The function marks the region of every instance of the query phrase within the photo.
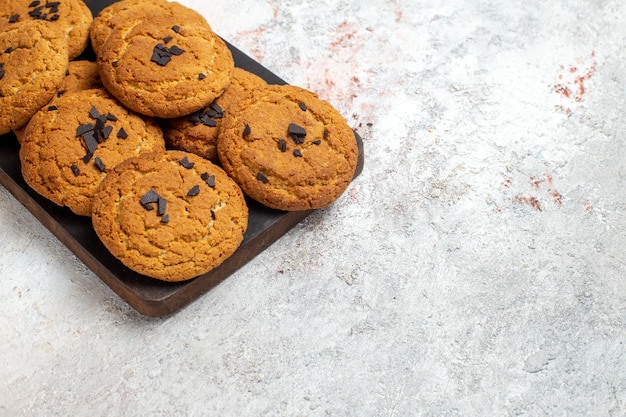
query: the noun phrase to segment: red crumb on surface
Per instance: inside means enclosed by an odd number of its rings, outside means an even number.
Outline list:
[[[587,83],[596,73],[598,65],[595,56],[595,51],[592,51],[589,57],[584,58],[579,61],[578,65],[561,66],[557,75],[558,82],[553,86],[553,90],[561,99],[567,103],[580,103],[584,101],[587,90]],[[571,108],[564,104],[560,104],[555,106],[557,110],[565,112],[567,114],[571,113]]]
[[[526,205],[538,211],[542,211],[542,206],[540,201],[534,196],[517,196],[514,198],[514,202]]]

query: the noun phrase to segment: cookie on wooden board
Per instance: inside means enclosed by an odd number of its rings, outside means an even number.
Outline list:
[[[27,21],[14,24],[0,33],[0,134],[5,134],[26,124],[31,117],[55,95],[62,81],[68,65],[67,44],[61,30],[44,22],[34,21]]]
[[[0,30],[6,30],[16,23],[35,20],[48,22],[51,26],[58,26],[64,33],[68,46],[69,59],[73,59],[79,56],[86,48],[89,42],[89,29],[93,20],[93,16],[88,6],[81,0],[59,0],[55,1],[39,0],[1,0],[0,5]]]
[[[315,209],[327,206],[337,199],[345,190],[353,178],[358,158],[358,149],[353,131],[336,109],[313,93],[299,87],[270,85],[253,90],[235,103],[225,115],[218,140],[218,155],[223,168],[241,187],[248,196],[269,207],[281,210],[296,210]]]
[[[123,161],[140,153],[166,149],[161,130],[155,121],[142,117],[129,111],[103,89],[90,89],[64,95],[36,113],[28,124],[23,136],[19,153],[23,177],[30,187],[59,206],[67,206],[77,215],[90,216],[93,196],[98,185],[110,170]]]
[[[210,271],[234,253],[243,240],[248,221],[248,211],[243,194],[238,186],[216,165],[191,153],[171,150],[166,152],[145,154],[125,161],[110,172],[101,184],[94,198],[92,221],[96,233],[110,252],[129,268],[141,274],[164,281],[181,281],[190,279]]]
[[[190,114],[208,105],[225,91],[228,86],[234,66],[232,55],[225,43],[205,24],[190,20],[186,15],[173,16],[158,14],[146,20],[142,19],[129,27],[119,26],[113,30],[102,47],[97,62],[103,83],[108,90],[129,108],[144,115],[162,118],[171,118]]]
[[[193,153],[215,162],[219,161],[217,154],[217,139],[221,125],[221,121],[230,104],[234,102],[249,91],[259,86],[267,85],[265,81],[258,76],[240,68],[234,68],[229,86],[222,95],[215,100],[212,104],[190,115],[166,120],[164,126],[164,133],[167,147]]]

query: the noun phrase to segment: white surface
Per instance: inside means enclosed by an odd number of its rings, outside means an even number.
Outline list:
[[[226,1],[180,0],[203,13],[217,32],[290,83],[314,90],[338,108],[365,140],[366,170],[332,207],[314,214],[229,279],[180,312],[166,319],[147,319],[134,312],[52,236],[4,189],[0,187],[0,298],[0,415],[179,416],[403,416],[426,415],[622,416],[626,414],[626,236],[625,199],[626,3],[618,0],[488,1],[347,0],[343,1]]]

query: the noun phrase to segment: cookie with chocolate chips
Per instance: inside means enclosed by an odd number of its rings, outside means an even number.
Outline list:
[[[248,211],[243,194],[235,182],[218,166],[196,155],[180,151],[167,151],[160,153],[148,153],[128,160],[119,165],[104,179],[95,195],[93,207],[92,220],[95,231],[109,251],[131,270],[150,277],[166,281],[181,281],[190,279],[214,269],[235,252],[243,240],[248,222]]]
[[[226,45],[211,29],[209,25],[188,19],[186,15],[157,14],[149,19],[140,19],[129,25],[115,27],[101,48],[97,61],[103,83],[108,90],[130,109],[145,115],[163,118],[171,118],[190,114],[208,105],[223,93],[229,84],[234,64],[231,52]]]
[[[5,134],[26,124],[31,117],[54,96],[62,81],[68,65],[67,44],[60,29],[42,22],[34,21],[18,22],[0,33],[0,134]]]
[[[354,133],[336,109],[313,93],[299,87],[270,85],[253,90],[234,104],[225,115],[218,140],[218,155],[223,168],[241,187],[248,196],[269,207],[281,210],[296,210],[315,209],[327,206],[337,199],[345,190],[354,176],[358,158],[358,149]]]
[[[69,59],[73,59],[79,56],[86,48],[89,42],[89,29],[93,20],[93,16],[88,6],[81,0],[60,0],[56,1],[38,0],[1,0],[0,5],[0,30],[6,30],[16,23],[35,20],[48,22],[49,25],[59,27],[64,34],[68,47]]]
[[[164,129],[166,143],[168,147],[193,153],[218,163],[217,150],[217,139],[223,117],[229,106],[247,92],[257,87],[267,85],[263,79],[241,68],[234,68],[229,86],[221,96],[208,106],[190,115],[167,120]]]
[[[165,149],[162,132],[155,121],[132,113],[103,89],[91,89],[63,95],[37,113],[28,124],[23,136],[19,153],[23,177],[30,187],[59,206],[68,206],[76,215],[91,216],[92,199],[98,185],[110,170],[123,161],[142,153]]]

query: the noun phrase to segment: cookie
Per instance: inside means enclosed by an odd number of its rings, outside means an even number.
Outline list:
[[[212,31],[208,25],[189,20],[184,16],[157,15],[130,26],[116,27],[108,37],[97,57],[97,62],[104,86],[125,105],[136,112],[153,117],[171,118],[190,114],[208,105],[227,89],[234,66],[232,55],[224,42]]]
[[[91,214],[92,199],[97,187],[108,171],[126,159],[136,156],[143,152],[151,152],[157,150],[164,150],[164,140],[161,131],[156,122],[139,116],[126,109],[103,89],[90,89],[64,95],[36,114],[28,124],[23,136],[19,153],[23,177],[30,187],[59,206],[67,206],[76,214],[86,216]]]
[[[50,105],[55,99],[67,93],[96,88],[103,88],[98,71],[97,66],[94,62],[83,60],[69,61],[68,68],[58,89],[52,100],[44,106]],[[19,128],[12,130],[19,142],[21,142],[27,124]]]
[[[81,0],[60,0],[56,1],[36,0],[3,0],[0,4],[0,30],[5,30],[18,22],[34,20],[47,21],[51,25],[60,27],[65,35],[68,46],[69,59],[73,59],[79,56],[86,48],[89,42],[89,29],[93,20],[93,16],[88,6]]]
[[[0,33],[0,134],[5,134],[26,124],[31,117],[54,96],[62,81],[68,65],[67,44],[62,33],[58,27],[49,25],[45,22],[33,21],[27,21],[14,24]]]
[[[167,146],[173,149],[182,150],[196,154],[214,162],[218,162],[217,151],[217,139],[223,116],[231,104],[247,92],[259,86],[267,85],[263,79],[241,68],[234,68],[229,86],[222,95],[215,100],[212,104],[190,115],[167,120],[164,126],[164,133]]]
[[[115,2],[101,10],[93,20],[90,30],[90,38],[92,48],[97,56],[100,52],[100,49],[112,31],[114,27],[120,24],[138,16],[148,11],[160,10],[162,5],[168,4],[167,0],[123,0]],[[143,5],[139,12],[136,13],[132,11],[138,5]]]
[[[95,231],[107,249],[126,266],[135,272],[164,281],[178,281],[187,280],[212,270],[235,252],[243,240],[248,221],[248,210],[241,190],[218,166],[196,155],[180,151],[167,151],[163,153],[149,153],[125,161],[108,174],[102,183],[94,198],[92,221]]]
[[[336,109],[313,93],[298,87],[269,85],[254,90],[234,104],[225,115],[218,141],[218,155],[223,168],[241,187],[248,196],[269,207],[281,210],[293,210],[316,209],[329,205],[341,195],[353,178],[358,158],[358,150],[354,133]]]

